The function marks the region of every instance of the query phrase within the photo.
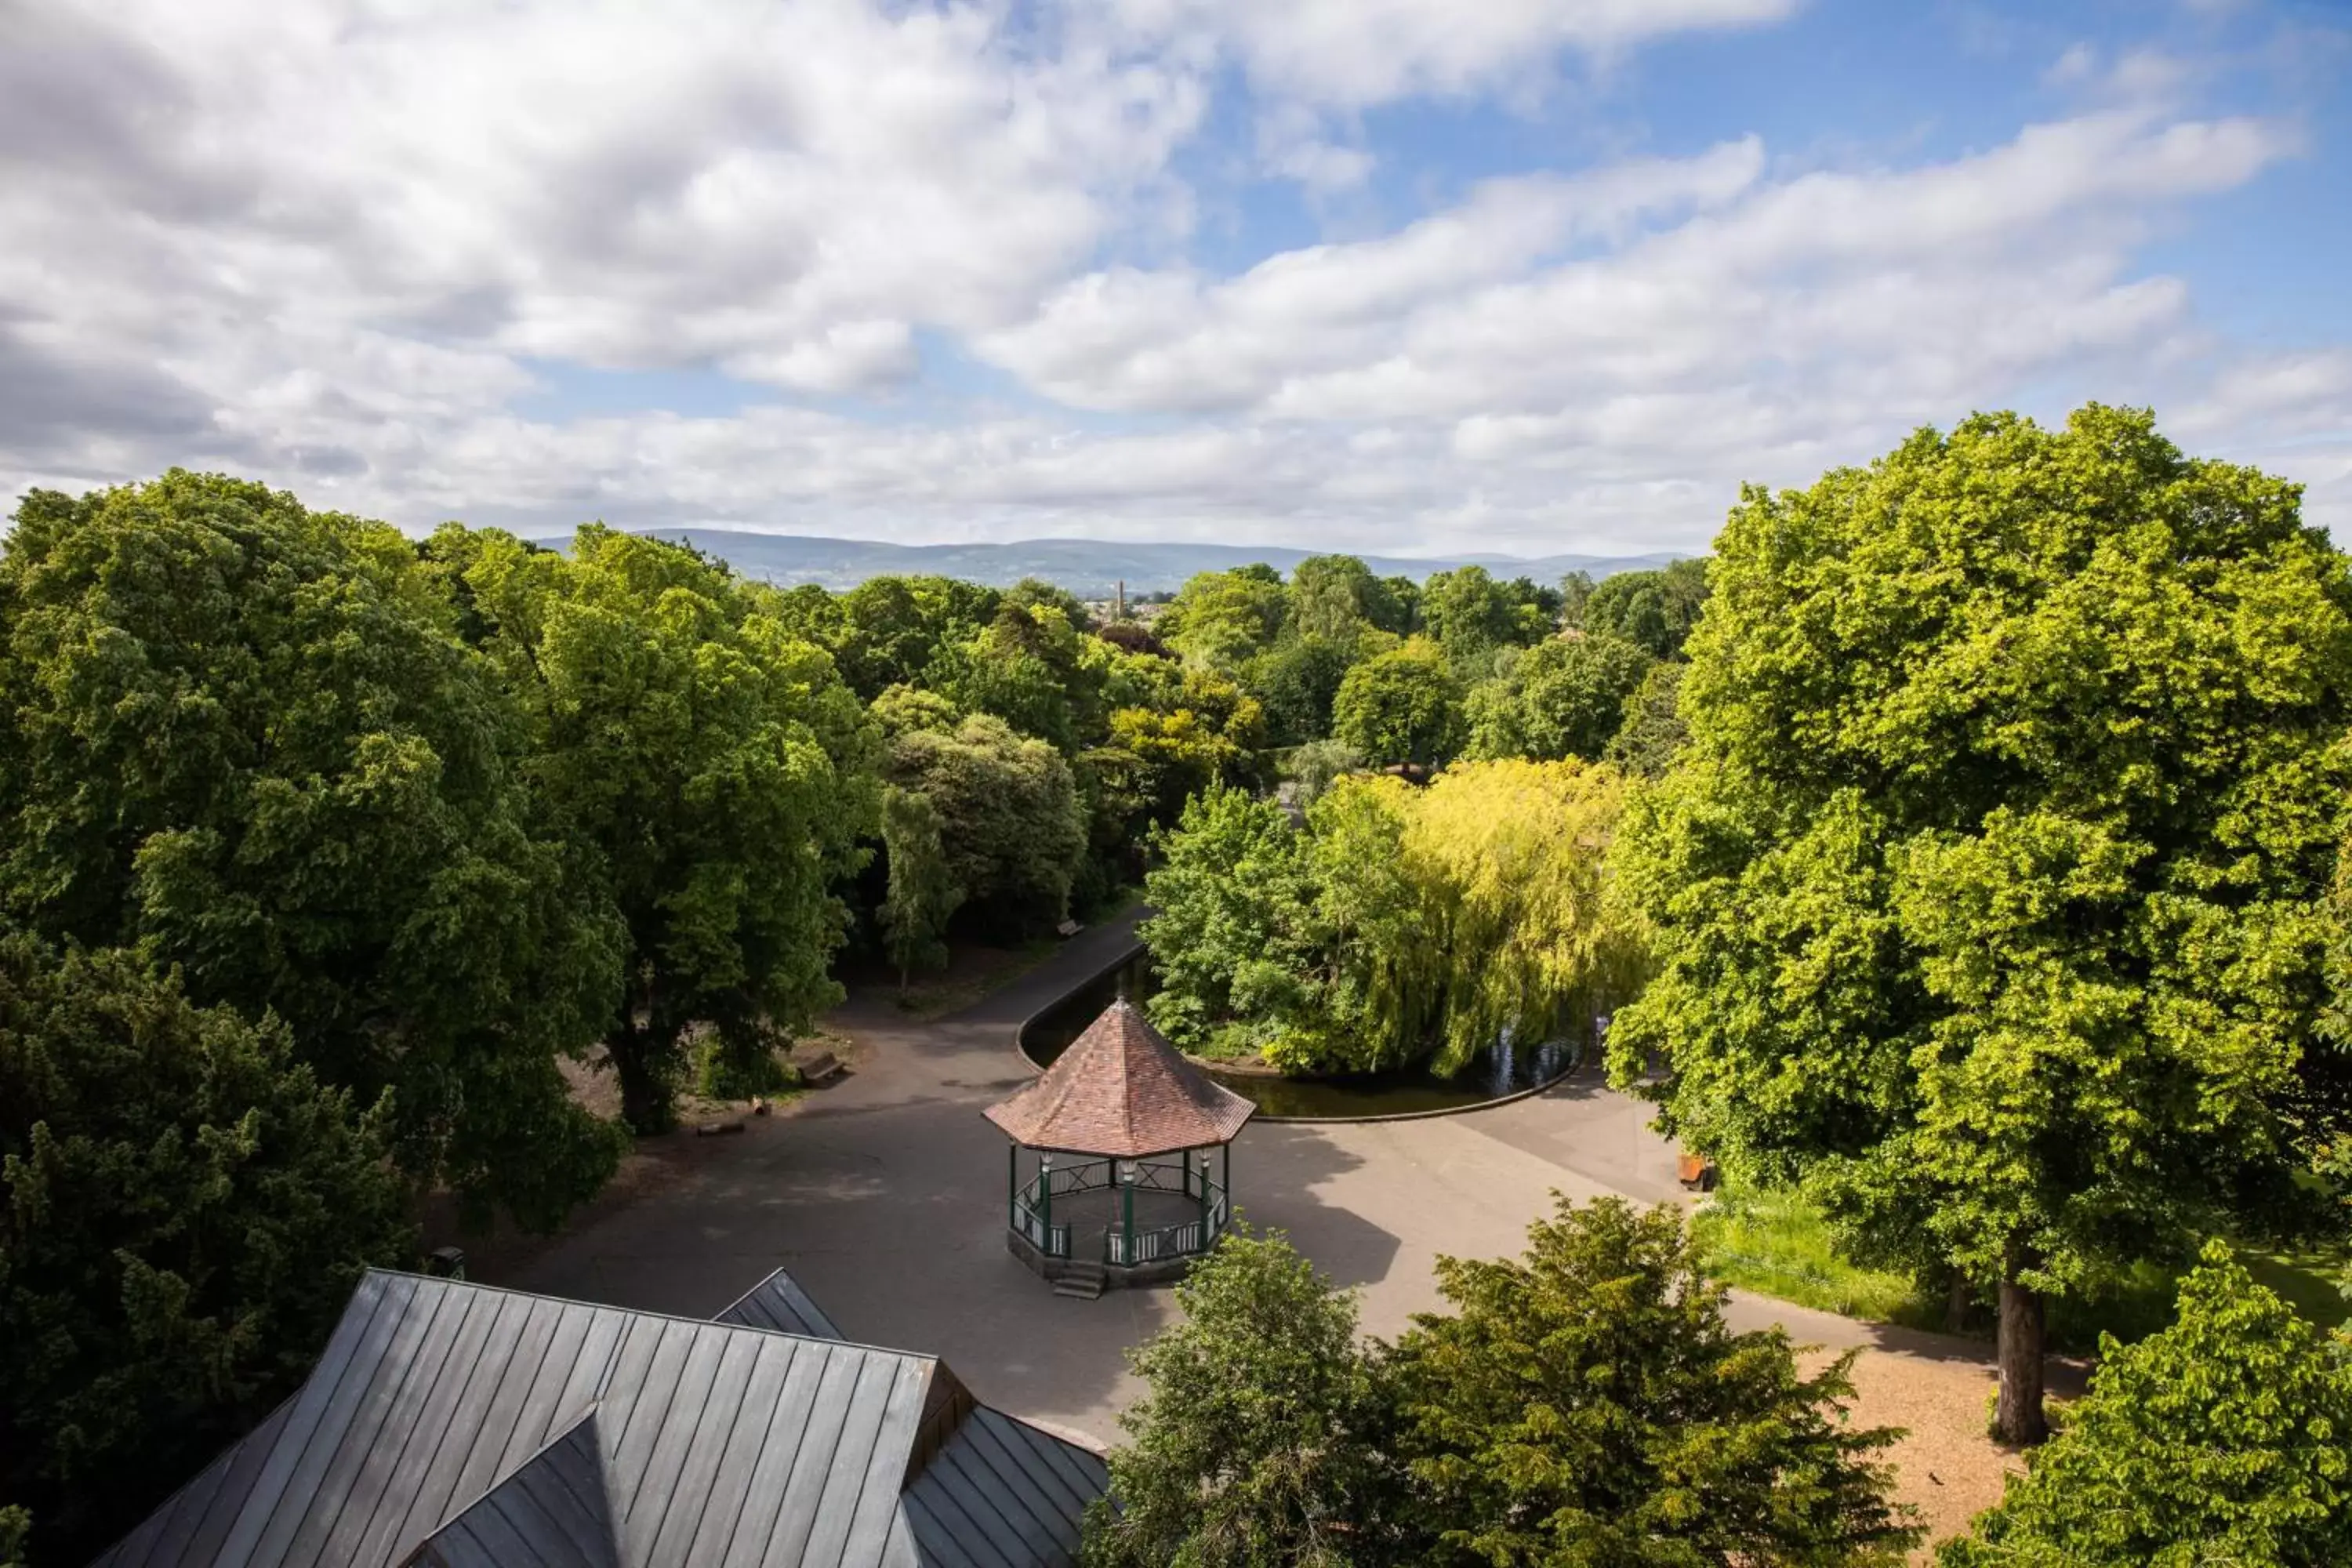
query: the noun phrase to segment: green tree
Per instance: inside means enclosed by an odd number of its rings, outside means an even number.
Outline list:
[[[1364,1561],[1382,1471],[1375,1443],[1380,1406],[1366,1360],[1355,1342],[1356,1303],[1295,1251],[1278,1231],[1256,1237],[1244,1226],[1226,1237],[1176,1288],[1180,1319],[1129,1356],[1149,1391],[1119,1417],[1129,1439],[1108,1456],[1111,1496],[1087,1514],[1083,1561],[1091,1568],[1256,1568],[1266,1563],[1335,1568]]]
[[[1339,640],[1312,633],[1284,640],[1250,659],[1242,668],[1241,682],[1262,703],[1273,744],[1288,747],[1324,738],[1330,733],[1334,701],[1348,671],[1360,656],[1359,639]]]
[[[898,972],[902,991],[915,968],[939,968],[948,956],[942,939],[950,919],[963,898],[943,850],[940,816],[925,795],[892,785],[885,787],[880,823],[887,863],[887,893],[879,914],[887,949]]]
[[[663,542],[590,525],[552,572],[493,541],[467,574],[496,627],[490,642],[534,721],[536,751],[530,766],[536,795],[599,868],[626,931],[626,986],[601,1031],[630,1126],[646,1132],[669,1125],[688,1029],[709,1026],[715,1048],[753,1068],[840,995],[827,967],[846,930],[847,911],[832,889],[862,867],[879,809],[874,728],[824,651],[795,638],[761,610],[772,595],[742,585],[721,567]]]
[[[1843,1418],[1853,1352],[1803,1377],[1783,1330],[1733,1334],[1722,1321],[1725,1289],[1705,1278],[1674,1207],[1638,1210],[1612,1197],[1580,1208],[1560,1197],[1555,1216],[1531,1226],[1529,1249],[1519,1261],[1438,1260],[1438,1287],[1454,1311],[1419,1314],[1381,1367],[1399,1415],[1390,1449],[1410,1475],[1411,1562],[1508,1568],[1573,1565],[1897,1564],[1920,1534],[1886,1499],[1892,1470],[1874,1458],[1900,1434],[1847,1427]]]
[[[950,734],[912,731],[892,742],[886,768],[888,782],[927,796],[938,814],[945,858],[968,913],[985,932],[1016,936],[1049,929],[1066,915],[1071,887],[1087,840],[1070,765],[1050,744],[1019,735],[1000,718],[975,713]]]
[[[936,685],[933,666],[949,651],[985,631],[1000,612],[1000,596],[994,589],[943,577],[874,577],[838,599],[841,629],[833,642],[808,637],[817,626],[812,619],[796,625],[783,615],[774,617],[804,638],[817,640],[832,653],[842,674],[861,698],[868,701],[891,684]]]
[[[1400,637],[1410,630],[1410,613],[1399,600],[1393,583],[1374,577],[1360,559],[1348,555],[1308,556],[1294,568],[1291,578],[1286,630],[1294,637],[1350,646],[1368,630],[1384,630]]]
[[[1707,562],[1703,558],[1675,562],[1661,570],[1614,574],[1593,587],[1583,602],[1580,624],[1588,632],[1614,634],[1640,646],[1659,659],[1682,658],[1683,647],[1706,601],[1709,590]]]
[[[1523,625],[1509,586],[1496,581],[1483,566],[1474,564],[1432,574],[1422,588],[1420,612],[1423,629],[1442,647],[1457,672],[1487,674],[1496,651],[1522,640]]]
[[[2028,1475],[2011,1478],[2002,1504],[1979,1517],[1969,1537],[1944,1544],[1937,1561],[1948,1568],[2168,1568],[2233,1563],[2318,1568],[2352,1562],[2352,1341],[2329,1341],[2232,1260],[2226,1247],[2215,1242],[2180,1288],[2177,1322],[2131,1347],[2105,1337],[2088,1393],[2070,1412],[2064,1428],[2033,1456]]]
[[[1472,689],[1465,707],[1470,738],[1465,753],[1475,758],[1600,759],[1622,725],[1630,700],[1654,662],[1642,647],[1610,633],[1550,638],[1507,658],[1496,679]]]
[[[2297,518],[2297,489],[2244,468],[2183,458],[2143,414],[2091,405],[2053,432],[2011,415],[1974,417],[1947,437],[1925,430],[1866,470],[1838,470],[1806,492],[1748,491],[1722,535],[1679,704],[1691,735],[1673,770],[1633,812],[1619,869],[1660,931],[1664,973],[1612,1029],[1612,1066],[1630,1083],[1655,1048],[1672,1069],[1660,1088],[1669,1130],[1763,1182],[1802,1178],[1861,1257],[1917,1265],[1927,1256],[2000,1296],[2000,1434],[2020,1442],[2041,1436],[2043,1299],[2228,1226],[2245,1203],[2281,1196],[2298,1155],[2278,1108],[2310,1067],[2328,886],[2347,775],[2339,748],[2352,681],[2352,590],[2344,559]]]
[[[1263,1046],[1307,996],[1324,956],[1313,913],[1317,888],[1304,842],[1278,805],[1237,790],[1213,788],[1192,798],[1173,828],[1157,837],[1160,863],[1146,877],[1146,896],[1154,912],[1139,931],[1153,952],[1161,984],[1146,1005],[1153,1021],[1178,1045],[1199,1048],[1240,1017],[1253,1044]]]
[[[1264,569],[1199,573],[1186,582],[1156,628],[1168,646],[1181,655],[1188,664],[1224,671],[1237,670],[1254,655],[1273,642],[1283,624],[1286,607],[1286,593],[1276,576]]]
[[[1458,747],[1463,725],[1461,688],[1437,646],[1418,637],[1397,648],[1354,666],[1343,679],[1334,702],[1332,732],[1374,763],[1425,768],[1448,761]]]
[[[1576,570],[1566,574],[1561,581],[1559,591],[1561,602],[1561,625],[1567,628],[1582,628],[1585,609],[1597,585],[1590,574],[1582,570]]]
[[[40,1524],[42,1559],[79,1563],[118,1535],[300,1383],[365,1266],[414,1264],[404,1189],[390,1163],[394,1118],[388,1098],[364,1115],[297,1058],[289,1027],[274,1018],[256,1026],[227,1006],[200,1007],[127,951],[57,952],[16,933],[0,940],[0,1498],[30,1507]]]
[[[414,1180],[447,1182],[475,1208],[502,1205],[530,1225],[547,1226],[603,1183],[619,1157],[615,1136],[569,1098],[556,1059],[592,1046],[620,988],[620,934],[595,881],[526,784],[530,733],[491,662],[455,635],[461,619],[478,616],[391,527],[306,510],[291,496],[244,481],[173,470],[156,481],[79,497],[34,490],[20,506],[0,569],[0,903],[11,921],[60,943],[135,947],[155,965],[180,967],[193,1000],[282,1016],[305,1063],[368,1103],[392,1089],[394,1152]],[[560,558],[514,547],[515,573],[558,570]]]
[[[869,703],[868,711],[887,741],[913,731],[930,731],[942,733],[951,732],[964,716],[953,701],[937,693],[906,685],[892,685],[882,691]]]
[[[1679,693],[1685,665],[1676,662],[1662,662],[1651,665],[1634,691],[1625,701],[1622,724],[1603,752],[1604,758],[1634,776],[1653,780],[1663,777],[1686,741],[1688,732],[1679,714]]]

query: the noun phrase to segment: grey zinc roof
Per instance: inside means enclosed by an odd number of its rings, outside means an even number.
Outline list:
[[[904,1494],[903,1531],[924,1568],[1022,1568],[1035,1564],[1076,1562],[1083,1514],[1088,1503],[1108,1489],[1108,1471],[1102,1460],[1090,1452],[994,1410],[981,1406],[973,1411]]]
[[[619,1550],[604,1477],[601,1436],[593,1408],[541,1450],[441,1527],[409,1556],[406,1568],[620,1568]]]
[[[110,1568],[185,1563],[255,1568],[400,1564],[457,1518],[494,1529],[480,1506],[514,1480],[496,1513],[543,1501],[541,1485],[586,1473],[559,1453],[565,1438],[593,1436],[617,1563],[697,1567],[914,1565],[917,1542],[901,1508],[937,1363],[929,1357],[743,1325],[677,1319],[516,1293],[457,1281],[373,1270],[363,1278],[311,1376],[294,1397],[100,1561]],[[535,1460],[543,1473],[520,1481]]]
[[[713,1321],[794,1334],[837,1340],[845,1337],[792,1277],[780,1267],[718,1315]]]

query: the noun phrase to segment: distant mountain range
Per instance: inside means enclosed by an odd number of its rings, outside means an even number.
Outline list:
[[[940,574],[1003,587],[1027,577],[1044,579],[1084,598],[1108,597],[1120,580],[1130,595],[1174,589],[1196,573],[1263,562],[1286,574],[1299,561],[1324,552],[1288,548],[1053,539],[996,543],[913,545],[744,531],[659,528],[638,531],[649,536],[683,542],[728,563],[741,574],[786,585],[808,583],[845,589],[879,575]],[[1548,584],[1578,569],[1598,579],[1616,573],[1657,568],[1679,557],[1669,552],[1630,556],[1556,555],[1528,559],[1486,553],[1438,559],[1360,556],[1374,574],[1423,579],[1433,573],[1476,563],[1503,579],[1525,575]],[[567,539],[541,541],[560,547]]]

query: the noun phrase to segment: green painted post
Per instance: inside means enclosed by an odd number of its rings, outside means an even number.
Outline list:
[[[1211,1240],[1210,1224],[1211,1219],[1210,1185],[1206,1151],[1202,1151],[1202,1158],[1199,1176],[1199,1231],[1198,1250],[1206,1251]],[[1187,1172],[1191,1169],[1191,1151],[1187,1151],[1185,1157]]]
[[[1231,1172],[1231,1146],[1229,1142],[1222,1146],[1223,1176],[1227,1216],[1231,1215],[1233,1203]]]
[[[1133,1195],[1136,1170],[1130,1163],[1121,1185],[1123,1208],[1122,1223],[1125,1240],[1123,1255],[1130,1266],[1134,1262]]]
[[[1051,1197],[1051,1158],[1049,1154],[1040,1154],[1039,1159],[1039,1183],[1041,1189],[1041,1250],[1052,1257]]]

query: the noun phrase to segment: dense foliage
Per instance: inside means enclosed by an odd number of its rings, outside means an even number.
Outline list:
[[[2011,1479],[2003,1503],[1979,1519],[1969,1537],[1945,1544],[1937,1561],[1950,1568],[2186,1568],[2212,1563],[2315,1568],[2352,1562],[2352,1341],[2324,1336],[2214,1245],[2181,1286],[2176,1324],[2135,1346],[2105,1342],[2087,1394],[2070,1410],[2064,1428],[2033,1456],[2029,1474]]]
[[[32,1508],[46,1559],[79,1562],[107,1543],[298,1384],[364,1266],[413,1262],[402,1186],[390,1163],[395,1121],[389,1096],[362,1115],[347,1091],[323,1086],[282,1022],[251,1023],[226,1006],[198,1007],[131,952],[56,952],[20,933],[0,940],[0,1496]]]
[[[1452,1310],[1422,1314],[1393,1346],[1357,1342],[1354,1303],[1276,1237],[1227,1240],[1180,1288],[1183,1317],[1131,1356],[1150,1392],[1121,1418],[1130,1440],[1109,1458],[1114,1496],[1090,1517],[1086,1558],[1091,1568],[1149,1563],[1494,1564],[1507,1568],[1591,1563],[1682,1568],[1717,1563],[1858,1565],[1898,1563],[1917,1533],[1887,1500],[1888,1470],[1875,1458],[1895,1435],[1844,1425],[1845,1360],[1805,1377],[1781,1332],[1733,1334],[1721,1321],[1722,1289],[1700,1278],[1673,1209],[1639,1213],[1613,1199],[1537,1223],[1524,1259],[1484,1264],[1441,1258],[1438,1286]]]
[[[1093,1568],[1248,1568],[1272,1563],[1332,1568],[1367,1562],[1365,1531],[1377,1513],[1379,1410],[1371,1369],[1357,1344],[1355,1303],[1287,1245],[1279,1232],[1260,1238],[1243,1228],[1229,1236],[1176,1287],[1180,1320],[1129,1355],[1150,1391],[1118,1417],[1131,1441],[1109,1455],[1112,1501],[1097,1503],[1087,1519],[1085,1561]]]
[[[2000,1299],[2003,1433],[2039,1436],[2042,1302],[2284,1195],[2300,1154],[2279,1111],[2307,1069],[2347,773],[2339,741],[2352,709],[2352,590],[2343,558],[2298,521],[2294,488],[2242,468],[2184,458],[2142,415],[2092,406],[2054,432],[2006,415],[1916,437],[1868,469],[1833,472],[1807,492],[1748,491],[1720,538],[1677,707],[1689,737],[1663,783],[1633,808],[1619,860],[1659,935],[1664,973],[1618,1017],[1611,1041],[1624,1081],[1657,1049],[1672,1068],[1658,1094],[1679,1136],[1764,1178],[1802,1177],[1864,1256],[1954,1272]]]
[[[597,1187],[617,1158],[612,1138],[568,1100],[556,1059],[593,1041],[620,992],[617,938],[606,907],[528,784],[531,733],[493,663],[455,636],[456,616],[410,542],[387,526],[318,512],[257,485],[175,471],[154,482],[71,498],[37,490],[24,500],[0,563],[0,906],[12,924],[62,942],[135,948],[154,964],[179,966],[192,998],[283,1018],[299,1059],[367,1104],[392,1089],[390,1132],[404,1169],[544,1225]]]
[[[1853,1352],[1803,1376],[1783,1331],[1732,1333],[1721,1319],[1725,1289],[1703,1277],[1673,1206],[1639,1211],[1614,1198],[1579,1208],[1561,1199],[1556,1215],[1531,1226],[1528,1251],[1517,1261],[1438,1260],[1438,1285],[1452,1311],[1423,1314],[1383,1358],[1383,1380],[1397,1417],[1390,1452],[1405,1472],[1412,1563],[1522,1568],[1583,1563],[1678,1568],[1705,1563],[1897,1564],[1918,1534],[1885,1499],[1892,1472],[1875,1458],[1899,1434],[1851,1428],[1842,1418]]]
[[[1315,798],[1303,831],[1274,804],[1226,790],[1197,795],[1160,843],[1161,863],[1146,880],[1155,914],[1142,928],[1162,981],[1148,1005],[1154,1019],[1179,1045],[1226,1054],[1254,1052],[1292,1068],[1367,1070],[1432,1056],[1449,1071],[1500,1039],[1587,1038],[1593,1016],[1639,984],[1643,950],[1638,928],[1609,892],[1604,857],[1627,795],[1615,771],[1569,762],[1460,763],[1418,791],[1391,777],[1345,777]]]
[[[745,1063],[762,1058],[841,994],[828,970],[849,918],[835,887],[864,863],[861,841],[879,828],[874,728],[828,657],[771,613],[772,600],[683,548],[594,526],[581,530],[568,556],[534,550],[499,533],[467,535],[452,524],[433,543],[467,588],[485,647],[507,676],[530,726],[530,775],[539,801],[567,834],[625,931],[624,987],[594,1025],[621,1087],[625,1120],[641,1132],[668,1125],[690,1028],[709,1029],[717,1047]]]

